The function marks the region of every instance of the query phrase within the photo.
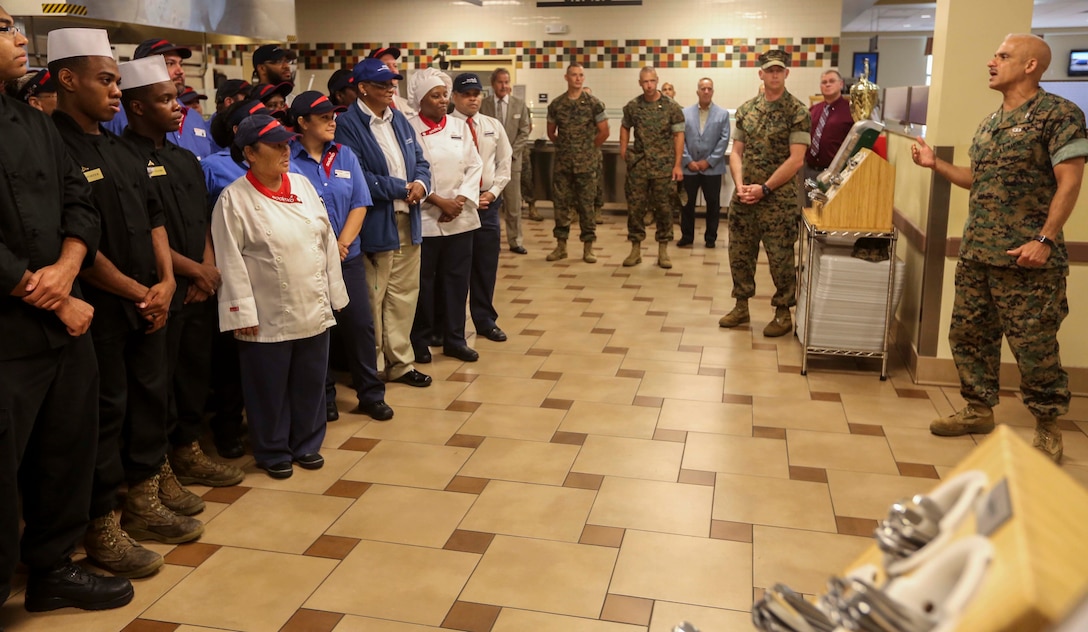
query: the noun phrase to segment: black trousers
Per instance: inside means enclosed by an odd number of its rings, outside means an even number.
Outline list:
[[[99,404],[99,437],[90,515],[94,519],[115,509],[118,489],[123,482],[134,484],[145,480],[159,471],[165,460],[167,446],[168,400],[167,339],[165,329],[152,334],[132,330],[95,337],[94,342],[100,377]]]
[[[86,334],[62,347],[26,357],[0,361],[0,537],[0,604],[9,596],[12,573],[19,559],[33,569],[47,569],[65,561],[84,532],[88,521],[98,430],[98,373],[92,341]],[[19,494],[25,526],[20,547]]]
[[[688,242],[694,242],[695,224],[695,213],[696,199],[701,188],[706,204],[706,230],[704,236],[704,242],[713,242],[717,240],[717,235],[720,219],[720,193],[722,182],[722,175],[711,175],[697,174],[695,175],[685,175],[683,181],[688,200],[681,210],[680,224],[681,228],[681,240]]]
[[[208,397],[210,384],[212,344],[217,325],[216,300],[214,296],[207,301],[183,305],[181,309],[171,314],[167,327],[167,357],[169,372],[169,413],[168,436],[170,444],[176,447],[187,445],[197,441],[202,433],[201,419]]]
[[[336,314],[337,325],[336,332],[343,343],[348,365],[359,402],[368,404],[384,400],[386,386],[377,373],[376,345],[374,324],[363,255],[342,262],[342,272],[350,303]],[[326,403],[335,401],[335,382],[330,368],[326,375]]]
[[[473,231],[454,235],[435,237],[424,237],[421,252],[420,288],[416,311],[410,337],[413,349],[425,349],[431,335],[442,335],[445,348],[465,346],[466,303],[468,298],[473,251]]]
[[[243,425],[244,398],[242,388],[237,342],[232,331],[214,333],[212,344],[211,391],[207,405],[212,414],[210,426],[214,436],[218,439],[225,440],[241,438],[244,432]],[[215,331],[218,331],[218,315],[216,315]]]
[[[480,211],[482,226],[473,232],[472,260],[470,278],[469,311],[477,333],[496,327],[498,315],[493,303],[501,243],[501,219],[503,200],[502,195],[492,202],[487,210]]]

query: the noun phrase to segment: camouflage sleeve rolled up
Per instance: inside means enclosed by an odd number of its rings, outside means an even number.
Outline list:
[[[794,119],[789,138],[790,144],[802,144],[807,146],[811,144],[811,137],[810,133],[811,123],[811,117],[809,111],[802,102],[791,95],[794,102]]]

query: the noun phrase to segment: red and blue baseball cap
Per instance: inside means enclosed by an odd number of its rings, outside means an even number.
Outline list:
[[[56,83],[47,69],[43,69],[38,71],[19,87],[16,98],[25,102],[31,97],[37,96],[44,93],[57,93]]]
[[[334,105],[327,96],[318,91],[306,91],[296,96],[289,108],[289,120],[293,122],[300,116],[315,114],[323,114],[331,112],[343,112],[348,109],[344,106]]]
[[[190,86],[186,86],[182,92],[178,97],[178,100],[184,105],[191,105],[199,100],[208,100],[207,96],[198,92]]]
[[[176,45],[166,39],[156,38],[143,41],[135,50],[133,57],[135,59],[139,59],[155,55],[164,55],[168,53],[174,53],[185,59],[191,58],[193,53],[190,48]]]
[[[327,84],[329,95],[332,95],[339,91],[349,87],[354,87],[356,81],[351,69],[342,69],[334,71]]]
[[[224,102],[226,98],[235,97],[242,93],[247,95],[252,86],[249,82],[241,79],[230,79],[223,82],[216,91],[216,102],[220,103]]]
[[[252,59],[255,69],[259,64],[277,61],[285,57],[290,60],[297,60],[297,53],[292,50],[284,48],[277,44],[269,44],[258,47],[254,52]]]
[[[252,99],[257,99],[263,102],[277,94],[285,98],[293,91],[294,85],[289,82],[283,82],[278,84],[263,83],[255,85],[251,88],[248,96]]]
[[[367,57],[369,59],[379,59],[386,55],[390,55],[397,59],[401,58],[401,52],[399,48],[392,46],[388,47],[383,47],[372,50]]]
[[[289,141],[295,138],[297,134],[284,127],[280,121],[268,115],[262,114],[256,114],[245,119],[239,125],[234,137],[234,145],[239,148],[249,146],[258,142],[269,143],[281,143]]]

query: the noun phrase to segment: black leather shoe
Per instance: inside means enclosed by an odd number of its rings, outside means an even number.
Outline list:
[[[494,342],[504,342],[508,339],[506,335],[499,327],[495,326],[479,332],[479,334]]]
[[[464,346],[443,348],[444,355],[458,359],[464,362],[476,362],[479,358],[479,354],[474,350],[466,346]]]
[[[705,243],[705,247],[709,249],[713,249],[717,246],[715,241],[706,241]]]
[[[68,607],[73,607],[85,610],[103,610],[121,607],[131,602],[135,593],[130,580],[118,577],[107,577],[91,573],[82,567],[69,561],[59,567],[49,571],[31,572],[28,581],[25,598],[25,610],[32,612],[42,612]]]
[[[444,343],[444,339],[442,335],[436,335],[432,335],[426,339],[427,346],[432,347],[442,347]]]
[[[516,246],[509,248],[510,252],[517,253],[515,254],[524,255],[529,253],[524,247],[520,246]]]
[[[432,362],[432,355],[428,347],[423,347],[414,350],[415,356],[415,362],[425,364]]]
[[[285,461],[268,465],[256,464],[260,469],[264,469],[271,478],[278,479],[283,479],[290,478],[293,474],[293,468],[290,461]]]
[[[316,453],[301,455],[294,460],[304,469],[313,470],[321,469],[324,465],[325,461],[322,455],[318,453]]]
[[[245,448],[240,438],[236,437],[215,437],[214,442],[219,456],[223,458],[230,459],[240,458],[245,455]]]
[[[339,419],[339,414],[336,403],[335,401],[327,401],[326,406],[326,418],[327,422],[331,422],[335,421]]]
[[[391,381],[396,383],[400,383],[415,387],[427,387],[431,385],[432,381],[431,377],[414,369]]]
[[[677,242],[676,246],[680,248],[691,247],[693,244],[693,239],[682,238]]]
[[[352,414],[361,414],[366,415],[377,421],[386,421],[393,418],[394,414],[393,410],[385,401],[379,400],[380,401],[369,403],[360,403],[356,408],[352,410]]]

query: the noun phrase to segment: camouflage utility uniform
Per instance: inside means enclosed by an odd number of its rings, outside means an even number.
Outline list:
[[[729,217],[729,259],[733,283],[732,297],[744,301],[755,295],[755,266],[761,240],[767,255],[772,279],[776,288],[771,303],[776,307],[788,307],[794,305],[796,280],[794,246],[798,236],[799,210],[796,178],[792,178],[755,204],[743,204],[735,192]],[[742,169],[744,184],[762,184],[790,157],[790,144],[809,144],[810,117],[808,108],[786,90],[782,96],[770,102],[761,95],[746,102],[736,112],[736,141],[744,143]]]
[[[1068,258],[1062,235],[1058,237],[1046,263],[1040,268],[1021,267],[1007,251],[1020,247],[1040,234],[1057,187],[1053,166],[1071,158],[1088,155],[1084,115],[1075,104],[1043,91],[1010,113],[999,110],[982,122],[974,137],[970,152],[972,178],[969,209],[955,275],[956,290],[949,339],[961,383],[961,393],[966,402],[993,408],[998,402],[1001,337],[1006,336],[1022,376],[1021,390],[1025,404],[1038,420],[1052,420],[1068,412],[1070,397],[1067,375],[1060,362],[1057,335],[1061,323],[1067,314],[1066,285]]]
[[[641,243],[646,237],[645,216],[647,212],[653,212],[656,225],[656,241],[662,243],[673,241],[672,216],[677,188],[672,180],[672,172],[676,162],[674,139],[676,133],[684,131],[685,121],[682,109],[676,102],[664,95],[654,102],[648,102],[642,94],[623,107],[622,127],[634,131],[634,142],[626,151],[627,174],[625,184],[625,192],[628,209],[628,240]]]
[[[565,94],[550,103],[547,112],[547,122],[557,126],[556,152],[553,179],[553,196],[555,219],[554,237],[559,240],[567,240],[570,230],[572,211],[577,213],[581,230],[580,241],[595,242],[594,199],[597,188],[599,149],[594,142],[598,132],[598,124],[607,120],[604,104],[592,95],[584,93],[577,99],[571,99]]]

